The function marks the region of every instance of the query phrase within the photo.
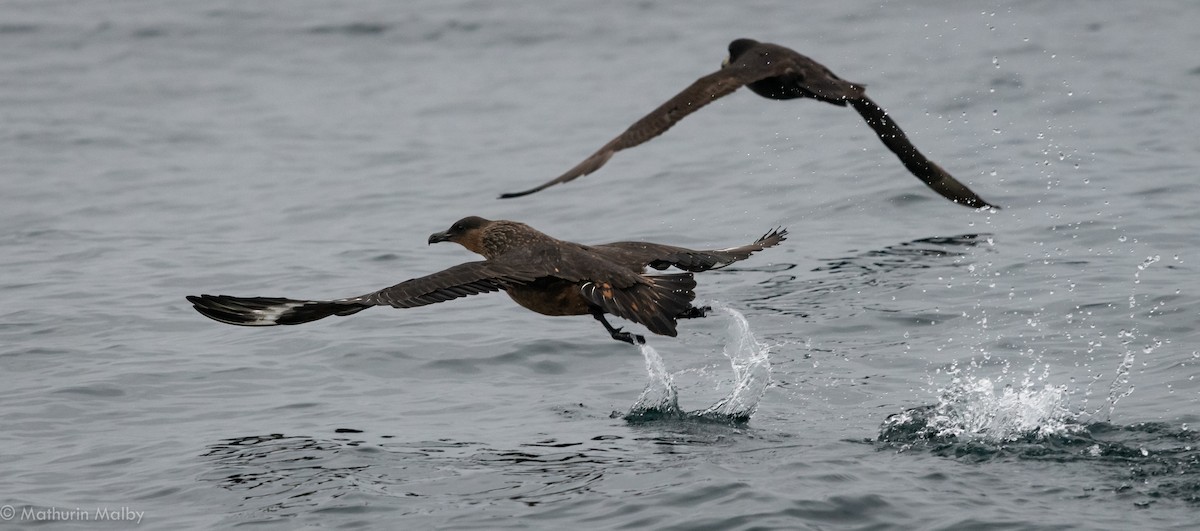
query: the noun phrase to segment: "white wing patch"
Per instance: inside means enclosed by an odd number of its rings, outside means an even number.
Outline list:
[[[308,304],[304,302],[295,302],[275,305],[264,309],[255,309],[246,313],[247,321],[242,325],[253,326],[264,326],[277,324],[280,317],[295,308]]]

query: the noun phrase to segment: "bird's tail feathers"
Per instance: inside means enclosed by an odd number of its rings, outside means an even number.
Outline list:
[[[588,282],[583,285],[582,294],[591,302],[602,308],[606,312],[641,324],[654,333],[673,337],[677,335],[676,328],[676,318],[690,309],[695,296],[696,282],[691,272],[666,275],[646,275],[642,277],[646,282],[636,284],[627,288],[615,288],[607,282]]]

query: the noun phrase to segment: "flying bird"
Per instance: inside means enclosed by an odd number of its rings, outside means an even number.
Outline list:
[[[974,208],[998,208],[984,200],[919,151],[887,113],[865,94],[863,85],[845,81],[817,62],[786,47],[747,39],[736,39],[729,46],[729,55],[719,70],[701,78],[631,126],[580,163],[555,179],[525,191],[501,194],[500,198],[520,197],[593,173],[605,164],[616,152],[639,145],[662,134],[685,117],[717,99],[733,92],[744,85],[762,97],[779,100],[810,98],[840,106],[850,105],[859,113],[889,150],[893,152],[910,172],[939,194],[959,204]]]
[[[486,260],[463,263],[426,276],[416,278],[361,296],[323,301],[268,297],[236,297],[224,295],[186,296],[199,313],[222,323],[246,326],[291,325],[312,322],[332,315],[347,316],[373,306],[412,308],[487,292],[504,291],[518,304],[537,313],[553,316],[591,315],[603,325],[613,339],[630,343],[645,343],[645,338],[611,326],[604,314],[612,314],[644,326],[655,334],[676,337],[677,319],[704,317],[707,309],[694,307],[696,281],[692,273],[721,268],[782,242],[788,232],[784,229],[773,230],[749,245],[717,250],[697,250],[646,242],[618,242],[591,246],[555,239],[523,223],[470,216],[453,224],[448,230],[429,235],[428,244],[451,241],[483,256]],[[673,266],[683,273],[646,274],[646,267],[661,271]]]

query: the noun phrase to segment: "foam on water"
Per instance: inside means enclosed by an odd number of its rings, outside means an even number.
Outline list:
[[[659,353],[649,344],[638,345],[645,359],[649,380],[639,399],[625,416],[627,420],[636,421],[666,418],[693,418],[724,422],[747,422],[754,413],[766,389],[771,383],[768,345],[758,342],[751,329],[748,321],[742,313],[726,306],[714,305],[716,309],[730,317],[723,354],[729,359],[734,375],[734,385],[729,394],[703,410],[686,412],[679,407],[678,394],[671,373],[667,371]]]

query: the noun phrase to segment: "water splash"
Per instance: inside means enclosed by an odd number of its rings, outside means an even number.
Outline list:
[[[1130,372],[1136,359],[1136,352],[1133,344],[1137,338],[1138,331],[1136,327],[1132,327],[1128,330],[1122,329],[1117,333],[1124,352],[1123,358],[1110,385],[1107,398],[1108,410],[1105,419],[1110,421],[1117,404],[1120,400],[1131,395],[1135,391],[1135,386],[1132,382]],[[1137,287],[1141,281],[1141,273],[1145,271],[1152,265],[1162,260],[1158,254],[1146,257],[1136,268],[1133,284],[1128,299],[1128,306],[1131,311],[1129,317],[1132,322],[1138,317],[1133,311],[1137,309]],[[1147,355],[1162,343],[1155,338],[1156,345],[1147,345],[1143,350]],[[1096,410],[1093,414],[1098,415],[1100,410]]]
[[[702,412],[700,416],[749,420],[756,410],[759,402],[771,382],[770,365],[768,357],[769,349],[765,344],[759,343],[750,328],[749,322],[742,313],[728,307],[718,308],[732,318],[727,335],[729,339],[724,348],[724,354],[730,361],[735,377],[735,386],[730,394]]]
[[[1118,336],[1125,351],[1123,359],[1118,367],[1114,378],[1110,385],[1107,398],[1108,410],[1105,419],[1110,421],[1117,404],[1120,400],[1132,394],[1136,386],[1131,382],[1130,373],[1135,361],[1135,351],[1129,346],[1137,337],[1132,331],[1120,330]]]
[[[1138,345],[1140,333],[1135,325],[1117,332],[1121,348],[1121,358],[1109,383],[1105,403],[1097,407],[1087,407],[1088,397],[1101,390],[1103,374],[1096,373],[1085,388],[1073,390],[1082,393],[1082,404],[1073,411],[1068,400],[1072,393],[1066,385],[1050,385],[1050,367],[1032,347],[1019,354],[1032,361],[1019,385],[1005,382],[1016,374],[1011,360],[999,360],[1001,371],[994,384],[991,378],[977,376],[974,372],[992,366],[990,353],[982,350],[983,364],[973,358],[961,368],[958,362],[936,372],[950,375],[952,380],[946,388],[938,390],[939,404],[906,410],[888,418],[882,426],[880,440],[889,440],[893,437],[926,439],[937,441],[977,441],[987,443],[1000,443],[1021,440],[1038,440],[1049,436],[1075,433],[1086,423],[1100,419],[1110,423],[1119,402],[1134,393],[1136,387],[1131,376],[1138,353],[1150,354],[1166,342],[1153,336],[1149,343]],[[1142,273],[1161,260],[1160,255],[1150,255],[1137,265],[1128,301],[1131,322],[1137,320],[1138,296],[1137,289]],[[1096,339],[1086,344],[1089,355],[1103,344]],[[1037,330],[1044,324],[1032,317],[1028,323]],[[1036,384],[1032,379],[1040,364],[1041,370]],[[987,318],[979,320],[980,326],[986,328]]]
[[[943,390],[938,404],[922,408],[911,409],[889,417],[881,428],[880,440],[919,439],[942,441],[977,441],[996,444],[1021,440],[1040,439],[1053,435],[1068,434],[1078,430],[1079,425],[1069,406],[1069,396],[1066,386],[1054,386],[1045,384],[1040,388],[1027,379],[1019,386],[1006,385],[999,387],[987,378],[975,378],[968,376],[955,379],[948,388]]]
[[[760,400],[771,382],[768,346],[758,342],[751,329],[748,321],[742,313],[729,307],[714,304],[715,309],[730,317],[723,354],[729,359],[734,375],[734,385],[729,394],[704,410],[685,412],[678,405],[678,394],[671,374],[665,368],[662,358],[654,348],[647,344],[638,345],[645,359],[649,381],[638,400],[624,417],[627,421],[648,421],[662,419],[699,419],[708,421],[742,423],[747,422],[757,409]]]
[[[672,376],[666,369],[661,357],[655,349],[647,343],[637,345],[645,359],[649,380],[646,387],[635,404],[631,408],[626,418],[633,418],[646,419],[654,417],[672,417],[684,415],[678,404],[678,395]]]

